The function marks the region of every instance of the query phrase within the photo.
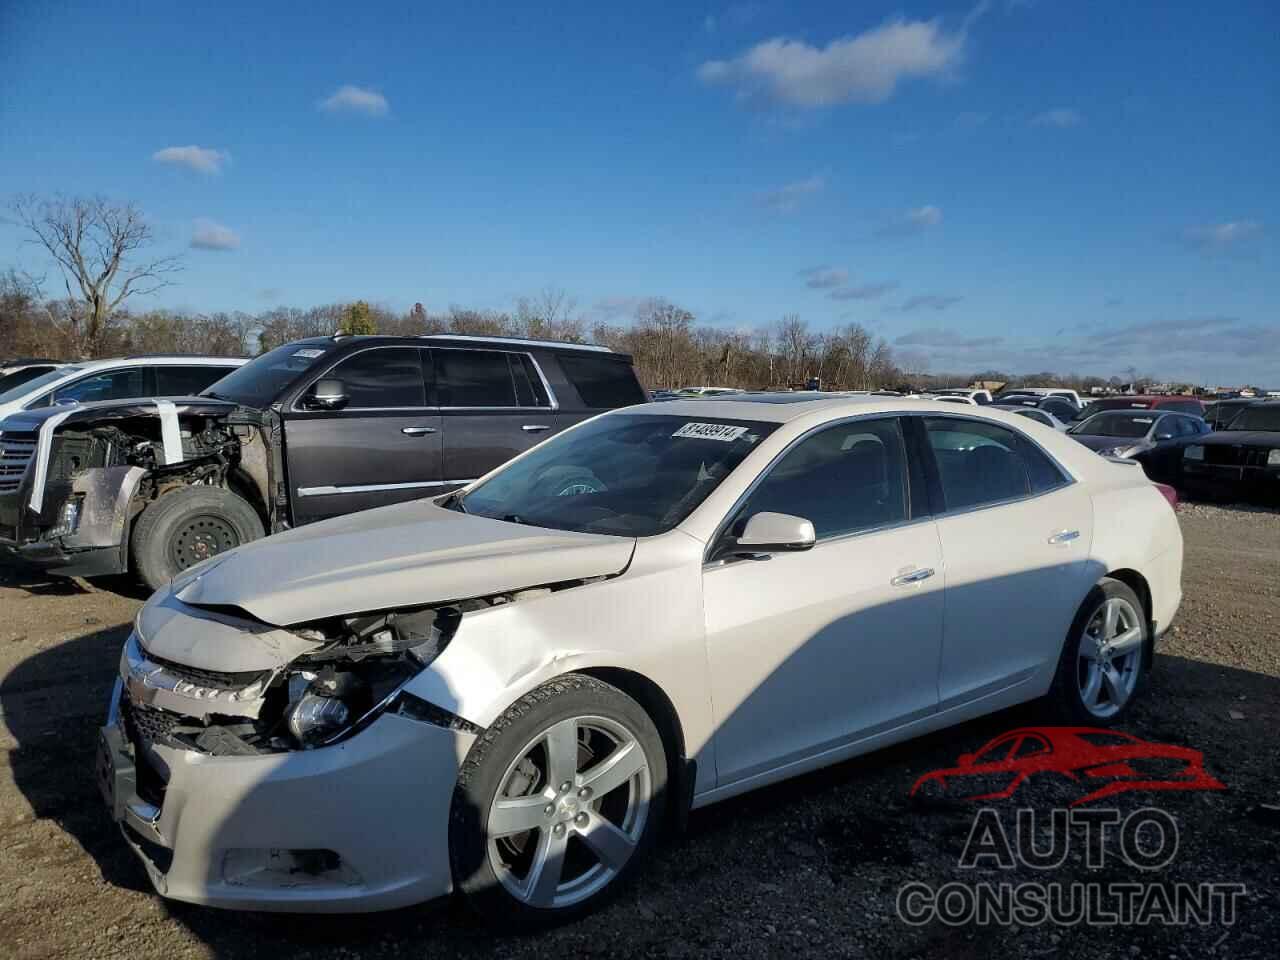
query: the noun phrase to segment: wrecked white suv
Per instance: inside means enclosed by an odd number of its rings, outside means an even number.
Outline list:
[[[456,493],[319,522],[239,547],[187,570],[145,604],[124,652],[97,765],[111,811],[161,894],[194,903],[261,910],[344,911],[399,907],[460,889],[492,920],[521,925],[564,919],[592,908],[638,868],[659,831],[697,806],[1038,696],[1077,722],[1110,723],[1128,710],[1180,601],[1181,538],[1172,509],[1139,468],[1107,461],[1053,431],[1007,414],[911,399],[788,394],[671,402],[619,410],[571,428]]]

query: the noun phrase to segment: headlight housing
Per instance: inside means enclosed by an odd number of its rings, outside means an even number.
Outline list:
[[[1280,466],[1280,449],[1273,449],[1268,452],[1267,463],[1268,466]]]
[[[1185,460],[1198,461],[1203,461],[1205,457],[1205,449],[1203,445],[1196,444],[1194,445],[1189,445],[1184,448],[1183,456]]]

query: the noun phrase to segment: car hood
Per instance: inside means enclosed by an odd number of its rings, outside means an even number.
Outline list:
[[[0,420],[0,430],[38,432],[47,420],[60,415],[64,417],[63,423],[70,425],[92,421],[158,415],[157,399],[135,399],[131,400],[110,400],[71,405],[57,405],[12,413]],[[236,404],[204,397],[185,397],[181,398],[163,398],[175,406],[177,411],[216,415],[236,410]]]
[[[334,616],[470,598],[565,581],[621,573],[628,565],[635,547],[634,538],[552,530],[469,515],[435,506],[431,501],[415,501],[333,518],[250,543],[214,560],[190,577],[174,580],[173,595],[183,603],[203,607],[239,608],[266,624],[289,625]]]
[[[1204,445],[1230,445],[1280,447],[1280,432],[1272,431],[1240,431],[1225,430],[1206,435],[1196,439],[1194,443]]]

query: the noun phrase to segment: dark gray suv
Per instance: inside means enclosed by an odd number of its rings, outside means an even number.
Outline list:
[[[646,401],[629,357],[604,347],[517,339],[442,335],[427,337],[324,337],[293,342],[260,356],[193,397],[163,404],[147,401],[87,404],[67,410],[28,411],[4,421],[0,444],[29,452],[30,461],[17,490],[0,496],[0,549],[59,574],[88,575],[134,570],[149,586],[157,586],[196,562],[277,530],[376,506],[448,492],[467,483],[561,429],[608,409]]]

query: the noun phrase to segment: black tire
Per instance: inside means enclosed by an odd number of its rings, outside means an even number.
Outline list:
[[[1092,589],[1077,613],[1063,647],[1054,680],[1046,697],[1046,704],[1055,718],[1066,723],[1089,726],[1109,726],[1121,721],[1141,694],[1151,661],[1151,635],[1143,604],[1135,592],[1123,582],[1104,577]],[[1106,602],[1114,599],[1123,600],[1135,611],[1142,631],[1142,642],[1131,667],[1136,673],[1131,692],[1118,710],[1108,715],[1102,715],[1088,708],[1083,700],[1078,673],[1081,643],[1085,641],[1086,629]]]
[[[158,589],[187,567],[239,545],[263,537],[265,532],[260,517],[250,504],[225,488],[207,486],[191,486],[170,491],[145,508],[134,524],[131,540],[131,549],[134,571],[151,590]]]
[[[544,497],[581,495],[587,493],[597,493],[607,490],[607,486],[594,472],[587,468],[570,466],[561,466],[548,468],[535,482],[537,494]]]
[[[478,738],[462,765],[454,793],[450,818],[449,843],[454,885],[489,924],[514,931],[539,929],[573,920],[595,910],[618,893],[639,871],[660,834],[667,809],[667,766],[664,742],[652,719],[637,702],[617,688],[585,675],[567,674],[536,689],[516,702]],[[530,744],[559,722],[580,718],[604,718],[625,728],[645,755],[649,790],[647,814],[631,855],[604,887],[576,903],[560,906],[533,906],[506,888],[490,862],[489,809],[504,786],[509,790],[511,766],[526,757]],[[550,826],[511,839],[537,846]],[[611,796],[615,799],[626,790],[618,789]],[[593,773],[590,763],[581,773]],[[541,795],[532,788],[528,798]]]

